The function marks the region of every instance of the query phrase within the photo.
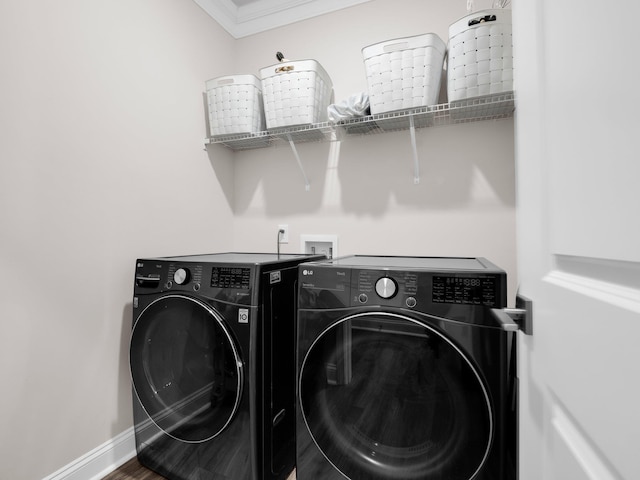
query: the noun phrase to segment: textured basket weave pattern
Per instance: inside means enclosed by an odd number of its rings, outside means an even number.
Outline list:
[[[243,134],[263,131],[265,127],[263,101],[258,79],[253,82],[246,83],[242,75],[235,78],[229,76],[224,79],[215,79],[207,83],[207,92],[210,127],[210,133],[212,137],[234,134]]]
[[[459,100],[477,96],[504,92],[513,90],[513,56],[511,19],[506,10],[499,10],[497,21],[482,23],[467,27],[450,36],[449,43],[448,78],[447,88],[449,101]],[[468,22],[468,16],[459,22]],[[481,15],[486,12],[479,12],[475,15]],[[450,31],[455,29],[453,24]]]
[[[371,109],[371,113],[379,113],[402,109],[412,108],[430,105],[437,103],[442,71],[443,54],[430,46],[412,49],[375,56],[365,60],[365,67],[367,71]]]
[[[327,120],[327,108],[331,100],[332,82],[322,74],[323,72],[315,70],[296,70],[277,73],[262,78],[262,85],[267,129],[298,125],[318,123]],[[275,72],[275,66],[272,71]]]

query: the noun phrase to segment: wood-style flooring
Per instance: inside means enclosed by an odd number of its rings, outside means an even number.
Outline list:
[[[139,463],[136,457],[135,457],[127,462],[116,470],[103,478],[102,480],[164,480],[166,478],[146,468]],[[286,480],[296,480],[295,471]]]
[[[116,470],[105,477],[101,480],[164,480],[166,478],[141,465],[138,461],[137,457],[135,457],[124,464]]]

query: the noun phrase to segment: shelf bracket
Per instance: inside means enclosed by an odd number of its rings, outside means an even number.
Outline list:
[[[410,132],[412,148],[413,153],[414,173],[414,184],[419,184],[420,182],[419,160],[418,156],[416,140],[415,126],[413,114],[409,116],[410,124]]]
[[[298,164],[300,170],[303,176],[305,184],[305,190],[308,191],[310,190],[310,183],[304,169],[297,150],[293,140],[292,139],[290,134],[287,134],[287,138],[292,151],[295,157]]]

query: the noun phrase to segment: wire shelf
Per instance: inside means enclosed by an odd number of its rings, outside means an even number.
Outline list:
[[[411,128],[424,128],[512,117],[515,107],[514,92],[510,91],[425,107],[379,114],[348,120],[334,125],[327,122],[285,128],[252,134],[223,136],[205,139],[207,144],[222,144],[234,150],[242,150],[267,147],[278,141],[313,142],[332,140],[349,135],[365,135],[393,131],[407,130]],[[338,132],[345,135],[333,135]]]

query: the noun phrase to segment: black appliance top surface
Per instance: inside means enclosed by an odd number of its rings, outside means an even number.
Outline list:
[[[487,260],[483,258],[447,257],[425,257],[391,256],[376,256],[356,255],[351,256],[343,257],[328,261],[320,261],[320,263],[333,265],[343,267],[349,267],[407,269],[434,270],[438,271],[445,270],[480,271],[488,271],[502,270]]]
[[[301,254],[290,254],[264,253],[253,253],[228,252],[224,253],[203,254],[155,258],[158,260],[181,262],[215,263],[224,264],[249,264],[253,265],[272,264],[294,260],[317,260],[318,256],[313,256]]]

